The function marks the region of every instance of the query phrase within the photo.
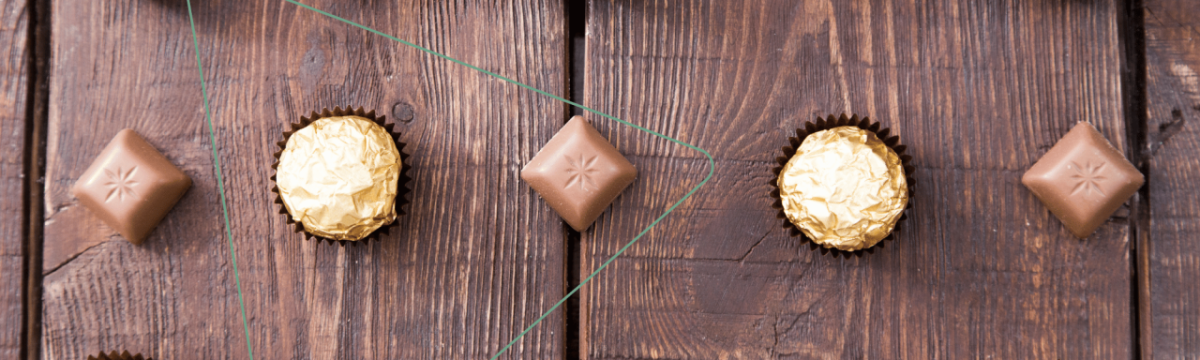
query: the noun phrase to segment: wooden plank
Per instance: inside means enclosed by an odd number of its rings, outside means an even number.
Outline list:
[[[519,170],[567,119],[561,103],[284,2],[192,1],[208,87],[255,358],[407,358],[489,358],[563,295],[562,226],[557,217],[518,177]],[[218,196],[186,8],[183,1],[120,0],[100,2],[55,2],[47,181],[44,357],[73,360],[101,350],[126,349],[164,359],[205,358],[248,358]],[[270,192],[272,154],[285,126],[312,110],[341,105],[362,105],[399,121],[415,177],[408,214],[383,241],[344,247],[305,241],[283,222]],[[564,16],[559,1],[419,1],[371,2],[322,0],[305,3],[554,93],[565,94]],[[193,178],[195,185],[142,246],[130,245],[76,203],[67,190],[107,141],[121,128],[133,128]],[[552,358],[561,356],[563,322],[557,313],[529,333],[504,358]]]
[[[962,358],[1131,358],[1132,342],[1128,207],[1123,209],[1088,240],[1075,239],[1020,182],[1020,175],[1079,120],[1095,124],[1118,148],[1126,144],[1120,80],[1119,5],[1108,2],[1048,1],[979,2],[971,1],[712,1],[591,1],[588,26],[585,104],[709,150],[717,160],[715,178],[590,283],[582,294],[581,329],[585,357],[596,359],[869,358],[957,359]],[[773,161],[795,128],[819,115],[844,112],[870,115],[900,135],[916,165],[914,205],[897,239],[863,257],[846,259],[823,256],[786,235],[770,198]],[[700,154],[602,119],[596,125],[639,169],[641,176],[582,238],[582,274],[588,274],[706,175],[706,163]]]
[[[1200,228],[1200,195],[1194,190],[1200,181],[1200,163],[1194,154],[1200,147],[1200,134],[1196,123],[1200,118],[1200,26],[1195,22],[1200,13],[1200,4],[1193,1],[1148,0],[1143,3],[1144,8],[1147,109],[1147,140],[1150,176],[1149,280],[1149,327],[1143,326],[1143,355],[1147,358],[1194,358],[1200,355],[1200,290],[1195,285],[1200,272],[1200,244],[1196,235]]]
[[[0,356],[0,360],[17,359],[21,355],[23,324],[24,262],[25,258],[22,225],[24,218],[23,197],[26,121],[28,94],[28,76],[30,64],[30,49],[27,45],[29,26],[29,2],[22,0],[0,0],[0,325]]]

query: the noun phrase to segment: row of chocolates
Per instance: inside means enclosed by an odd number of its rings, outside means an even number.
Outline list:
[[[910,205],[914,189],[912,160],[897,136],[864,116],[830,116],[806,123],[782,150],[772,183],[775,205],[793,236],[805,236],[813,246],[842,255],[858,254],[891,237]],[[304,117],[282,136],[276,156],[273,193],[288,222],[308,237],[344,244],[366,240],[387,232],[402,214],[410,189],[407,158],[401,136],[385,118],[363,110],[334,108]],[[1142,184],[1143,175],[1090,124],[1079,123],[1026,172],[1021,181],[1079,238],[1087,237],[1120,207]],[[192,184],[188,177],[132,130],[120,131],[71,189],[80,202],[132,243],[141,243]],[[584,232],[637,176],[636,168],[581,116],[568,121],[522,170],[520,175],[573,229]]]

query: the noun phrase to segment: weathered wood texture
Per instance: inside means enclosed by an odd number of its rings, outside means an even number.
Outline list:
[[[1200,159],[1195,155],[1200,149],[1200,132],[1197,127],[1200,120],[1200,37],[1200,2],[1182,0],[1146,0],[1144,12],[1147,79],[1147,152],[1150,167],[1149,292],[1150,326],[1141,328],[1148,343],[1143,343],[1143,355],[1158,359],[1200,358],[1200,288],[1196,284],[1200,274],[1200,209],[1200,194],[1195,190],[1200,179]]]
[[[742,1],[590,1],[588,25],[585,104],[709,150],[717,160],[715,178],[590,283],[582,295],[582,353],[592,359],[892,358],[1122,359],[1132,357],[1131,286],[1126,207],[1087,240],[1075,239],[1019,181],[1021,174],[1078,121],[1094,123],[1118,148],[1126,143],[1120,82],[1119,3],[1085,1],[813,1],[754,0]],[[770,198],[773,161],[794,129],[817,116],[841,112],[869,115],[901,136],[916,167],[914,205],[897,239],[857,259],[826,257],[787,235]],[[705,176],[707,162],[695,152],[603,119],[596,125],[639,168],[640,177],[582,238],[582,274],[590,272]]]
[[[0,360],[17,359],[20,353],[21,344],[23,300],[24,257],[22,228],[25,138],[30,51],[27,45],[29,26],[29,2],[22,0],[0,0],[0,325]]]
[[[556,215],[517,177],[520,168],[567,118],[562,104],[282,1],[192,1],[206,76],[254,355],[264,359],[476,359],[490,357],[563,295],[562,227]],[[54,1],[47,177],[43,352],[48,359],[79,359],[101,350],[126,349],[164,359],[206,358],[247,359],[246,349],[200,93],[187,10],[183,0]],[[286,125],[312,110],[340,105],[361,105],[386,115],[403,131],[415,177],[408,214],[383,241],[344,247],[306,241],[286,226],[269,192],[272,155]],[[554,93],[565,94],[564,21],[560,1],[413,1],[379,2],[320,0],[306,3]],[[129,244],[78,204],[68,188],[114,134],[125,127],[136,130],[194,179],[194,186],[141,247]],[[505,358],[533,359],[561,357],[563,322],[556,313],[527,335]]]

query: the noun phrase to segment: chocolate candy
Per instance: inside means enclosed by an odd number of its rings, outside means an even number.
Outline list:
[[[575,230],[582,231],[589,227],[611,202],[636,178],[637,172],[631,163],[626,159],[582,117],[576,116],[569,121],[540,151],[521,171],[521,177],[548,202],[551,207]]]
[[[907,205],[909,197],[907,180],[901,157],[873,132],[853,126],[841,126],[812,133],[805,138],[795,153],[784,166],[777,179],[781,202],[786,217],[816,244],[845,251],[853,251],[872,247],[891,233]]]
[[[1080,238],[1088,237],[1131,196],[1140,188],[1144,180],[1142,174],[1090,124],[1081,122],[1056,143],[1048,152],[1023,175],[1022,181],[1073,234]]]
[[[81,203],[129,241],[136,244],[141,243],[191,186],[191,179],[171,163],[166,158],[132,130],[126,129],[119,132],[101,152],[72,188],[71,192]]]
[[[280,154],[277,168],[276,181],[281,200],[292,217],[301,223],[307,233],[334,240],[355,241],[363,239],[382,226],[392,223],[398,217],[395,205],[402,164],[400,155],[394,139],[384,127],[367,118],[352,115],[324,117],[292,133],[286,141],[286,147]]]

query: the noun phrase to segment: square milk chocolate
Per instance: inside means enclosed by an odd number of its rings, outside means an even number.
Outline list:
[[[144,240],[191,186],[192,180],[152,146],[132,130],[126,129],[119,132],[101,152],[71,189],[72,194],[89,210],[132,243],[139,244]]]

